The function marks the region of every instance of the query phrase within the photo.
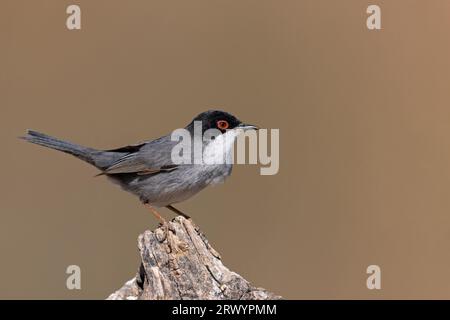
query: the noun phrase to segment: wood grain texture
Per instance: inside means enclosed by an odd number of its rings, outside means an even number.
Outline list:
[[[211,246],[206,238],[190,219],[179,216],[153,231],[146,231],[138,237],[138,247],[140,252],[141,262],[137,275],[118,290],[110,295],[107,299],[111,300],[136,299],[152,300],[165,299],[236,299],[252,300],[281,299],[281,297],[261,288],[255,287],[238,274],[230,270],[224,265],[218,252]]]

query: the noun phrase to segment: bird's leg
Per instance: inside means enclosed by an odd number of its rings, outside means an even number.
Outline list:
[[[161,229],[163,233],[163,237],[159,238],[157,234],[156,235],[157,239],[161,242],[165,240],[167,240],[168,247],[170,251],[171,252],[175,252],[175,253],[179,252],[179,245],[178,245],[176,240],[174,237],[174,229],[171,229],[169,224],[166,221],[159,213],[159,212],[148,203],[144,203],[144,204],[155,216],[160,222],[161,224]]]
[[[182,216],[187,219],[191,219],[191,217],[181,211],[177,209],[171,205],[169,205],[165,207],[177,214]]]
[[[144,204],[153,214],[160,222],[163,236],[159,239],[157,230],[155,231],[158,241],[162,242],[166,239],[167,239],[170,252],[174,251],[176,248],[174,240],[172,235],[169,229],[169,225],[165,219],[159,214],[159,212],[148,203],[144,203]]]
[[[145,205],[152,213],[161,223],[162,225],[166,225],[167,223],[165,219],[153,208],[149,203],[144,203],[144,207]]]

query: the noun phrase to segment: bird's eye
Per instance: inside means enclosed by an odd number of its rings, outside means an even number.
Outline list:
[[[225,120],[221,120],[217,121],[217,128],[221,130],[224,130],[229,128],[229,123]]]

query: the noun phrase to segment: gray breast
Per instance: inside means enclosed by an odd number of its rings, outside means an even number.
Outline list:
[[[123,189],[134,194],[140,198],[142,202],[147,202],[156,207],[161,207],[180,202],[188,199],[196,194],[207,186],[221,183],[231,174],[232,168],[232,164],[221,164],[219,165],[181,165],[175,170],[168,172],[162,172],[151,175],[122,174],[108,176],[112,181],[119,184]]]

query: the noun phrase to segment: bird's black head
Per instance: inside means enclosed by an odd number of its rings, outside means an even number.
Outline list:
[[[197,121],[201,121],[202,125],[202,133],[209,129],[219,129],[223,134],[227,130],[238,128],[245,129],[257,129],[257,127],[252,125],[248,125],[243,123],[233,115],[224,111],[216,110],[208,110],[197,115],[188,126],[188,128],[193,128],[194,122]]]

